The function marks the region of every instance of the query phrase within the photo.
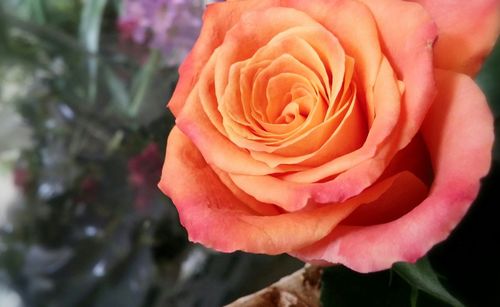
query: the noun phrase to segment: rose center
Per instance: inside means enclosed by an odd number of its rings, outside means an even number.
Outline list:
[[[228,137],[237,145],[250,151],[253,157],[269,164],[303,161],[308,163],[315,164],[359,147],[364,137],[363,133],[351,133],[354,130],[363,132],[360,111],[356,97],[356,85],[354,81],[354,60],[346,54],[337,38],[321,26],[310,25],[291,28],[277,34],[246,58],[241,58],[240,45],[235,43],[225,46],[227,50],[221,48],[215,72],[228,72],[226,83],[220,82],[220,98],[218,108],[222,115],[223,125]],[[228,62],[230,55],[239,58],[224,69],[217,68]]]

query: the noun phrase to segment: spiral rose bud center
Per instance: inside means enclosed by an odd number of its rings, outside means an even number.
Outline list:
[[[358,148],[366,137],[365,130],[366,123],[357,99],[356,83],[353,81],[355,72],[353,59],[347,55],[336,37],[318,24],[292,27],[273,36],[250,56],[233,62],[230,66],[226,85],[217,105],[223,120],[224,131],[235,144],[249,150],[253,157],[266,163],[271,166],[293,163],[297,169],[314,165]],[[226,57],[228,53],[236,53],[240,47],[236,44],[222,47],[221,52]],[[243,40],[244,36],[238,35],[238,40]]]

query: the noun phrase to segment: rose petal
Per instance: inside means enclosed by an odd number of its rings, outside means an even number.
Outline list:
[[[345,105],[341,112],[337,113],[324,123],[316,127],[289,146],[287,149],[293,149],[302,145],[302,147],[295,150],[291,150],[292,156],[277,155],[278,151],[272,154],[264,152],[251,152],[252,157],[259,161],[265,162],[269,166],[274,167],[286,164],[304,166],[316,166],[321,165],[344,154],[354,151],[362,145],[365,138],[366,132],[359,105],[352,98],[350,103]],[[319,148],[310,150],[313,145]],[[309,142],[308,147],[302,144]],[[310,152],[301,153],[305,149]],[[316,138],[316,145],[312,142]],[[283,178],[289,177],[285,175]]]
[[[213,52],[222,42],[228,30],[232,28],[236,22],[238,22],[242,14],[250,10],[257,10],[261,8],[272,6],[272,1],[247,0],[236,3],[215,3],[208,5],[205,11],[203,19],[203,25],[198,39],[193,48],[179,68],[179,81],[168,106],[175,116],[179,113],[198,79],[201,71],[207,62]]]
[[[474,76],[479,70],[484,60],[492,49],[498,37],[500,29],[500,1],[494,0],[411,0],[421,4],[428,10],[436,22],[439,30],[439,38],[434,48],[435,63],[437,67],[457,71]]]
[[[171,198],[178,210],[181,222],[187,230],[190,240],[224,252],[239,250],[257,253],[277,254],[304,247],[324,237],[341,221],[360,205],[372,202],[385,194],[389,195],[411,183],[411,178],[404,173],[392,177],[371,187],[360,196],[339,204],[332,204],[311,210],[270,216],[261,216],[236,198],[206,163],[194,145],[175,127],[169,137],[165,162],[161,180],[159,184],[160,189]],[[179,174],[174,180],[170,180],[174,174]]]
[[[315,202],[324,203],[343,201],[358,194],[375,181],[383,172],[389,160],[381,154],[387,155],[387,149],[374,159],[370,158],[376,154],[377,144],[389,136],[392,128],[396,125],[399,108],[400,96],[396,82],[393,78],[393,73],[387,61],[383,61],[380,70],[381,77],[377,81],[374,92],[377,96],[384,99],[380,104],[384,111],[374,123],[375,128],[371,130],[367,140],[361,149],[340,157],[320,166],[280,177],[269,175],[261,175],[257,176],[241,173],[232,175],[233,180],[238,187],[259,200],[261,196],[261,187],[266,187],[267,202],[282,206],[301,208],[307,204],[310,198]],[[313,183],[338,173],[342,173],[334,178],[321,183]],[[295,204],[288,204],[292,200],[298,202]]]
[[[388,166],[379,180],[387,178],[401,172],[409,172],[422,182],[416,186],[407,187],[399,191],[395,191],[394,199],[398,199],[398,201],[389,201],[383,198],[377,200],[377,205],[365,205],[361,206],[342,222],[343,225],[358,226],[364,226],[385,223],[397,219],[410,211],[424,200],[428,194],[428,189],[431,185],[433,177],[432,167],[426,146],[420,133],[414,138],[410,144],[396,155]]]
[[[377,79],[373,87],[373,91],[374,95],[379,101],[375,110],[377,114],[369,131],[363,146],[358,150],[353,151],[336,159],[332,159],[323,165],[300,172],[294,173],[282,178],[289,181],[307,183],[316,182],[337,174],[346,170],[353,166],[358,165],[364,161],[374,157],[379,145],[389,137],[396,125],[400,114],[401,94],[399,90],[397,81],[394,76],[394,73],[388,61],[384,58],[381,62]],[[344,161],[348,161],[349,167],[343,168],[338,168]],[[365,133],[365,127],[357,125],[358,132]],[[356,101],[357,105],[363,102]],[[377,160],[382,160],[379,156]]]
[[[365,0],[373,12],[385,46],[384,51],[388,54],[390,63],[395,66],[405,85],[405,93],[401,109],[401,115],[390,139],[384,142],[383,146],[364,146],[359,150],[338,158],[322,166],[291,174],[283,178],[285,180],[304,183],[301,187],[302,196],[297,198],[304,204],[304,200],[311,196],[315,202],[324,203],[342,201],[359,193],[379,178],[394,155],[408,144],[417,132],[432,101],[435,94],[432,61],[432,44],[436,36],[436,27],[429,15],[420,5],[403,1],[395,3],[390,0],[375,1]],[[333,20],[324,16],[325,12],[319,9],[316,2],[290,1],[284,2],[302,10],[319,20]],[[324,183],[312,185],[308,188],[304,188],[305,183],[328,179],[328,177],[337,175],[334,179]],[[298,192],[289,182],[281,181],[284,186],[279,188],[283,191]],[[266,181],[272,181],[276,183],[268,187],[278,187],[277,178],[260,178]],[[344,1],[328,1],[331,5],[344,4]],[[401,21],[397,28],[405,30],[396,32],[394,23]],[[379,80],[385,82],[389,79],[385,73]],[[388,129],[382,129],[380,133],[388,133]],[[258,181],[258,177],[244,180]],[[381,90],[379,94],[386,94],[389,92]],[[378,150],[373,158],[373,149]],[[379,133],[373,130],[371,135]],[[393,16],[400,16],[396,21]],[[246,188],[236,183],[244,190]],[[359,15],[363,16],[360,10]]]
[[[481,178],[487,173],[491,160],[491,151],[494,137],[492,116],[484,96],[473,80],[464,75],[442,70],[436,70],[436,77],[439,93],[423,125],[423,134],[434,167],[435,177],[429,196],[409,213],[390,223],[362,227],[350,226],[339,226],[331,234],[320,241],[304,249],[292,253],[305,261],[325,261],[333,263],[341,263],[359,272],[370,272],[389,268],[394,262],[401,261],[413,262],[422,256],[435,244],[445,239],[465,214],[478,193]]]
[[[437,36],[437,27],[426,11],[418,4],[403,1],[385,0],[359,0],[367,5],[375,16],[379,30],[381,34],[380,38],[384,46],[383,50],[397,74],[399,79],[403,81],[405,88],[405,93],[401,109],[400,126],[396,129],[400,133],[399,140],[399,149],[403,148],[409,143],[420,127],[429,107],[432,103],[435,93],[433,74],[432,46]],[[395,20],[394,16],[399,16]]]
[[[298,26],[319,26],[316,21],[306,14],[294,9],[279,7],[272,7],[267,9],[258,11],[254,10],[248,10],[235,25],[232,29],[227,32],[223,43],[220,49],[220,54],[216,63],[215,72],[215,82],[216,95],[219,101],[221,101],[228,82],[230,67],[235,63],[251,58],[256,52],[260,48],[266,45],[275,36],[285,31]],[[259,32],[254,26],[259,23]],[[269,1],[266,3],[271,3],[274,1]]]
[[[236,146],[213,126],[203,109],[200,100],[196,87],[192,91],[176,120],[177,127],[191,139],[202,152],[204,157],[209,163],[214,165],[223,170],[236,173],[255,174],[268,174],[283,171],[287,169],[271,168],[264,163],[252,159],[248,152]]]
[[[304,12],[334,34],[339,40],[348,55],[354,58],[357,64],[357,73],[365,88],[369,88],[373,86],[378,70],[379,64],[382,58],[376,24],[370,11],[364,6],[357,1],[345,0],[320,0],[314,1],[292,0],[280,1],[282,6],[294,8]],[[333,11],[335,18],[332,18]]]

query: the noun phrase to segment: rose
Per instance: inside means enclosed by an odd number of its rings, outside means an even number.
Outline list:
[[[172,199],[191,240],[223,252],[241,251],[270,254],[288,253],[306,261],[316,263],[341,263],[357,271],[366,272],[386,269],[398,261],[415,261],[437,243],[445,239],[464,215],[477,194],[481,179],[489,169],[493,136],[492,117],[482,93],[471,78],[479,69],[482,61],[491,49],[498,34],[499,13],[498,2],[494,0],[472,1],[420,0],[413,2],[393,0],[243,0],[214,4],[207,8],[200,37],[180,69],[180,79],[169,106],[176,117],[176,124],[169,137],[160,188]]]

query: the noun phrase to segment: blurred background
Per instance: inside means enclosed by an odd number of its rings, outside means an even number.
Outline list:
[[[288,257],[269,257],[242,254],[219,254],[189,243],[184,229],[180,226],[174,207],[156,187],[160,175],[167,135],[174,121],[165,107],[177,80],[177,68],[197,37],[205,4],[202,0],[177,1],[171,0],[1,0],[0,7],[0,307],[48,306],[219,306],[260,288],[301,267],[301,263]]]
[[[174,206],[157,189],[167,136],[174,120],[165,107],[177,81],[177,68],[197,37],[205,4],[202,0],[1,0],[0,5],[0,307],[56,306],[219,306],[261,288],[301,267],[301,263],[286,256],[273,257],[240,253],[220,254],[188,242],[185,230],[180,226]],[[497,143],[493,171],[485,182],[479,202],[447,243],[436,248],[431,254],[438,271],[450,277],[446,284],[467,302],[500,302],[492,296],[485,300],[485,291],[500,289],[499,280],[483,285],[480,279],[489,274],[499,274],[498,263],[499,254],[492,252],[492,246],[499,246],[500,236],[495,221],[500,203],[497,193],[499,148]],[[496,118],[500,113],[500,48],[497,47],[477,80],[488,96]]]

